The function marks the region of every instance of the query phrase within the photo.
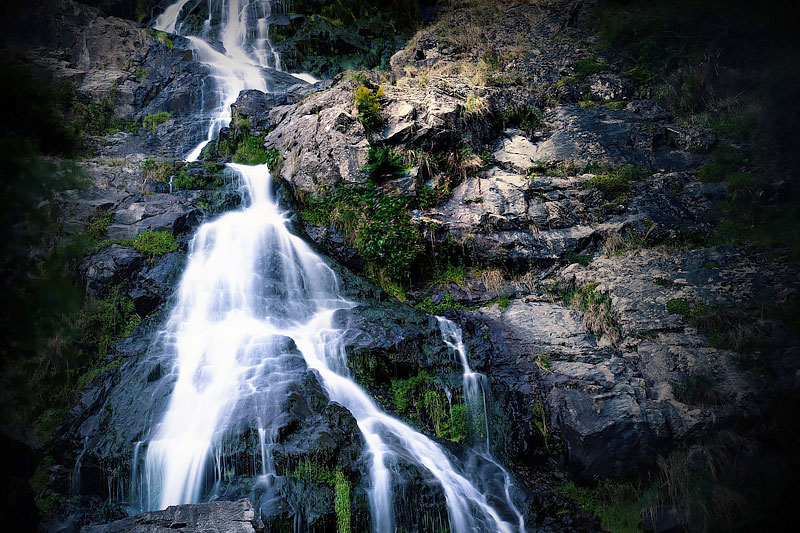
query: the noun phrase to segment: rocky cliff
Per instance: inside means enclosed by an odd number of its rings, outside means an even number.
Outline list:
[[[141,25],[164,7],[140,2],[95,2],[99,9],[67,0],[15,7],[4,25],[4,50],[47,80],[68,80],[75,99],[64,116],[88,118],[84,109],[99,110],[104,127],[83,126],[83,143],[90,148],[77,163],[88,184],[53,196],[60,215],[57,234],[48,244],[30,248],[43,257],[66,242],[84,243],[71,269],[84,296],[81,332],[103,331],[96,341],[74,341],[80,377],[70,375],[64,392],[13,423],[18,428],[35,421],[44,443],[17,428],[4,437],[28,465],[13,474],[19,502],[37,502],[44,528],[61,531],[260,530],[341,530],[333,472],[341,473],[352,488],[349,524],[355,532],[370,528],[362,438],[350,413],[328,399],[316,373],[306,368],[291,340],[282,349],[297,360],[296,377],[281,406],[273,451],[278,479],[268,493],[252,489],[259,436],[243,422],[222,452],[231,471],[217,491],[220,501],[127,517],[136,483],[136,448],[165,406],[176,377],[153,350],[196,225],[242,201],[222,163],[241,158],[249,141],[279,179],[277,191],[296,231],[326,257],[357,309],[339,313],[351,374],[382,407],[438,441],[462,464],[477,461],[465,446],[468,435],[431,406],[459,387],[461,368],[451,358],[432,315],[444,315],[462,326],[471,366],[487,376],[491,450],[515,476],[527,524],[545,531],[578,531],[642,526],[648,530],[713,529],[783,523],[767,487],[784,487],[796,464],[791,430],[798,383],[796,178],[791,167],[778,145],[698,117],[716,110],[709,99],[689,111],[640,74],[648,62],[632,66],[624,48],[612,49],[597,23],[620,6],[577,1],[438,3],[400,21],[395,3],[385,12],[352,12],[341,21],[313,1],[276,11],[272,35],[290,66],[330,77],[311,86],[266,67],[273,92],[243,91],[231,108],[233,120],[193,164],[180,159],[203,138],[211,72],[193,58],[188,41]],[[403,464],[406,500],[394,506],[407,530],[422,531],[443,516],[443,495],[422,470]],[[387,19],[407,30],[420,13],[426,21],[410,40],[378,37]],[[21,365],[4,351],[5,374]],[[327,475],[305,475],[309,459]],[[615,522],[612,515],[625,505],[626,523]],[[736,65],[744,79],[757,67]],[[703,78],[706,86],[725,88],[721,81]],[[352,59],[370,53],[369,66]]]

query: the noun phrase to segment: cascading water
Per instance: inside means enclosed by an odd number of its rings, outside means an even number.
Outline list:
[[[437,443],[383,412],[348,375],[342,332],[334,326],[334,313],[354,307],[340,296],[336,275],[306,243],[288,231],[285,218],[271,192],[271,177],[266,166],[228,165],[240,176],[246,207],[201,225],[192,241],[187,265],[178,289],[177,300],[158,342],[164,357],[173,359],[175,383],[166,412],[147,440],[140,494],[143,507],[154,509],[206,498],[208,466],[213,461],[217,481],[224,475],[219,452],[227,434],[238,423],[258,428],[262,470],[259,482],[266,482],[275,474],[270,456],[273,425],[288,385],[299,379],[306,367],[316,370],[330,399],[350,410],[363,434],[370,465],[369,499],[374,532],[393,531],[393,466],[403,461],[423,467],[435,478],[444,492],[451,532],[524,530],[521,518],[509,495],[510,477],[503,477],[504,498],[499,496],[493,479],[470,479]],[[248,12],[257,2],[222,1],[223,19],[221,34],[225,52],[219,52],[199,37],[190,37],[197,59],[208,64],[220,88],[216,126],[230,120],[227,110],[242,89],[266,89],[256,63],[244,49]],[[184,3],[180,1],[166,10],[174,19],[157,22],[164,27],[183,28],[177,21]],[[448,345],[459,347],[459,342],[445,335]],[[504,473],[488,455],[488,443],[485,460]],[[205,142],[189,155],[197,158]],[[462,343],[460,353],[468,370]],[[503,519],[512,516],[518,525]]]

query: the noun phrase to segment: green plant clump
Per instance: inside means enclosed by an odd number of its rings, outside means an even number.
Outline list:
[[[140,164],[140,170],[146,180],[148,180],[159,183],[163,183],[167,182],[169,178],[175,171],[175,166],[167,161],[161,161],[154,158],[149,158]]]
[[[166,230],[160,231],[153,231],[148,229],[143,232],[138,234],[132,241],[133,247],[140,253],[151,256],[158,255],[162,255],[167,253],[176,251],[178,247],[171,232]]]
[[[632,190],[630,184],[631,182],[640,180],[645,178],[646,174],[642,168],[627,165],[611,171],[606,174],[599,174],[594,176],[583,184],[583,188],[588,189],[593,188],[599,190],[608,202],[600,207],[604,209],[626,204],[632,199]]]
[[[277,147],[272,147],[266,150],[266,162],[270,171],[273,176],[278,176],[283,166],[284,160],[282,155]]]
[[[327,485],[334,489],[335,498],[334,507],[337,518],[338,533],[351,533],[351,520],[352,504],[351,500],[352,484],[340,469],[331,470],[319,463],[305,458],[295,469],[286,473],[289,477],[301,481],[323,485]]]
[[[360,85],[356,90],[354,94],[354,98],[358,112],[358,116],[364,127],[368,131],[375,131],[381,128],[385,124],[385,120],[381,115],[382,110],[381,99],[384,93],[384,89],[380,86],[375,92],[364,85]]]
[[[268,162],[268,155],[263,146],[263,139],[259,137],[248,135],[239,144],[233,157],[233,162],[238,164],[251,165],[260,165]]]
[[[673,298],[668,301],[666,307],[667,311],[671,314],[678,314],[687,317],[691,314],[691,308],[688,302],[682,298]]]
[[[453,299],[450,293],[445,293],[438,304],[434,304],[430,298],[427,298],[415,306],[418,309],[426,313],[439,316],[444,315],[446,311],[451,309],[458,310],[468,309],[467,307],[459,303]]]
[[[387,180],[401,175],[407,171],[404,155],[400,152],[388,147],[380,147],[370,146],[368,153],[367,163],[364,167],[364,171],[376,185]]]
[[[152,114],[148,115],[142,119],[142,123],[143,127],[151,131],[153,135],[155,135],[157,126],[166,122],[172,118],[172,114],[166,111],[162,111]]]
[[[495,117],[496,123],[500,129],[504,129],[510,125],[515,125],[530,135],[542,122],[542,113],[538,109],[528,106],[510,106],[499,112]]]
[[[374,280],[386,288],[408,279],[412,265],[422,249],[418,232],[412,224],[408,213],[409,199],[391,196],[385,188],[373,185],[362,188],[352,188],[340,187],[322,197],[307,199],[306,208],[300,213],[303,218],[317,225],[330,224],[345,233],[350,242],[366,262],[365,271]]]

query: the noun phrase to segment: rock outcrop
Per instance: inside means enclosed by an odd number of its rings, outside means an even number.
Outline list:
[[[115,521],[107,524],[81,528],[81,533],[156,533],[178,531],[189,533],[259,533],[266,531],[249,499],[238,501],[221,501],[208,503],[172,506],[162,511],[143,513],[133,517]]]

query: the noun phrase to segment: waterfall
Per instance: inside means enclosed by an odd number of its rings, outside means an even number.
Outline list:
[[[342,331],[335,326],[334,313],[355,307],[341,297],[335,272],[302,240],[287,229],[287,219],[271,193],[271,176],[267,166],[228,165],[240,178],[243,207],[201,225],[191,243],[186,267],[178,287],[176,302],[159,337],[158,350],[173,363],[172,374],[175,382],[166,411],[148,439],[142,477],[147,486],[142,492],[145,507],[154,509],[176,504],[197,502],[206,496],[208,466],[213,464],[217,482],[227,475],[221,457],[226,435],[243,423],[258,430],[263,482],[275,475],[270,457],[275,421],[288,385],[299,380],[307,367],[316,371],[330,400],[348,408],[363,435],[370,468],[369,498],[373,532],[395,531],[393,481],[400,474],[392,468],[402,460],[422,467],[443,488],[451,532],[509,532],[524,529],[523,523],[513,524],[502,516],[521,518],[515,507],[504,503],[484,479],[473,479],[436,442],[383,411],[348,375]],[[264,89],[263,80],[256,79],[257,64],[244,47],[248,18],[244,14],[263,2],[230,0],[222,2],[224,54],[197,36],[190,37],[197,59],[208,64],[219,85],[217,126],[231,119],[222,115],[241,89]],[[203,143],[189,155],[198,156]],[[506,473],[506,493],[511,482]]]

